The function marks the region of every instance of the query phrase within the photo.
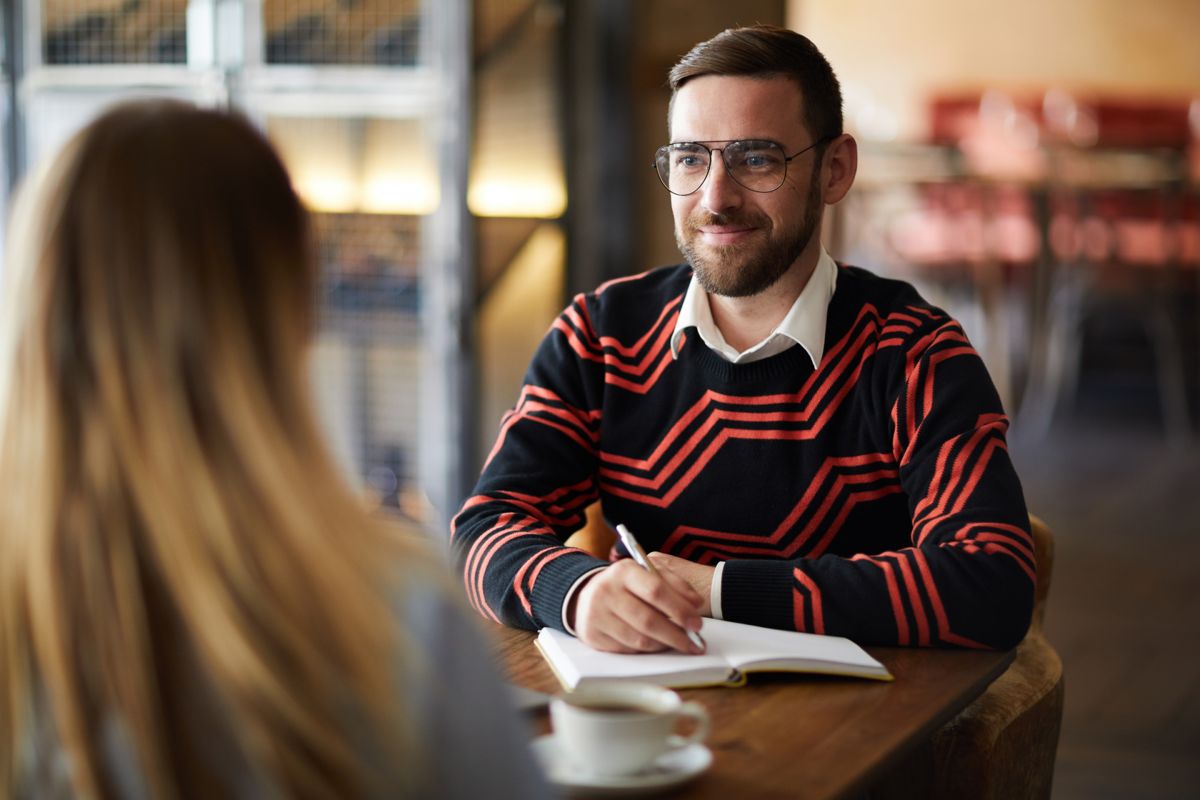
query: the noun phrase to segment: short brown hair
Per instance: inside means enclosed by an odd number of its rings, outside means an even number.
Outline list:
[[[671,106],[679,89],[691,79],[707,75],[759,77],[764,78],[779,76],[791,78],[800,88],[804,97],[803,120],[814,138],[830,138],[843,133],[842,99],[839,81],[827,59],[807,37],[788,29],[764,25],[727,29],[708,40],[695,45],[669,72],[669,81],[672,91]]]

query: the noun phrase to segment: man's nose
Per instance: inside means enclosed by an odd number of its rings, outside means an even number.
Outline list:
[[[741,205],[741,187],[732,177],[727,168],[721,151],[713,150],[709,172],[700,189],[702,206],[711,213],[719,214]]]

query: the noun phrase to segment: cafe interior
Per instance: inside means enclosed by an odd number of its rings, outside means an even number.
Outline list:
[[[959,321],[986,363],[1012,421],[1008,442],[1040,540],[1036,637],[1012,664],[1028,691],[1010,708],[962,722],[1007,755],[961,751],[935,768],[978,769],[971,797],[1192,798],[1200,796],[1200,594],[1193,567],[1200,559],[1200,52],[1200,4],[1192,0],[1013,0],[1001,4],[950,0],[642,0],[7,0],[3,5],[3,210],[23,175],[105,107],[128,96],[167,96],[244,111],[276,145],[315,220],[322,277],[312,377],[323,423],[345,473],[378,508],[442,532],[476,478],[536,345],[570,297],[608,280],[679,262],[668,201],[650,163],[666,135],[667,71],[692,45],[730,26],[767,22],[803,32],[826,54],[842,82],[846,125],[860,145],[859,176],[849,196],[827,211],[821,236],[834,259],[911,282]],[[1005,785],[1005,761],[1037,762],[1037,775]]]

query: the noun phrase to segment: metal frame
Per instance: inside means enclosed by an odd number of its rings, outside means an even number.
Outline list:
[[[422,43],[424,52],[434,54],[430,64],[445,80],[440,93],[443,105],[434,120],[441,126],[436,135],[442,207],[425,221],[424,240],[434,244],[422,276],[429,300],[423,307],[426,315],[442,315],[440,320],[427,319],[427,339],[422,405],[430,411],[423,448],[436,482],[427,488],[440,530],[448,530],[450,520],[476,480],[474,461],[470,456],[476,437],[477,380],[474,365],[474,231],[466,200],[474,102],[472,72],[473,9],[470,0],[424,0],[431,24]]]
[[[190,0],[188,11],[188,65],[47,65],[42,62],[42,8],[39,0],[0,0],[23,24],[4,31],[25,57],[23,70],[12,75],[11,107],[13,132],[6,152],[13,180],[39,152],[26,152],[20,142],[37,132],[44,109],[75,107],[79,120],[113,100],[133,94],[172,95],[212,107],[235,105],[262,125],[268,116],[356,117],[428,120],[436,147],[442,205],[422,222],[422,363],[421,367],[419,460],[414,471],[434,511],[429,524],[443,529],[474,481],[473,465],[466,455],[472,445],[475,396],[470,354],[472,233],[465,201],[471,124],[471,3],[467,0],[423,0],[422,65],[413,67],[265,65],[261,0]],[[47,150],[54,142],[38,142],[38,149]]]

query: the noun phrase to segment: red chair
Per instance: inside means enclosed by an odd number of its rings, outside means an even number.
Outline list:
[[[1056,407],[1071,402],[1076,394],[1087,321],[1099,313],[1128,315],[1142,325],[1151,348],[1162,416],[1172,443],[1190,439],[1182,306],[1190,293],[1191,274],[1197,271],[1200,232],[1188,217],[1187,151],[1191,138],[1188,102],[1144,99],[1074,98],[1060,91],[1046,94],[1043,119],[1051,165],[1049,179],[1052,196],[1049,241],[1052,268],[1046,283],[1047,314],[1042,375],[1037,402],[1044,410],[1042,420],[1047,425]]]

